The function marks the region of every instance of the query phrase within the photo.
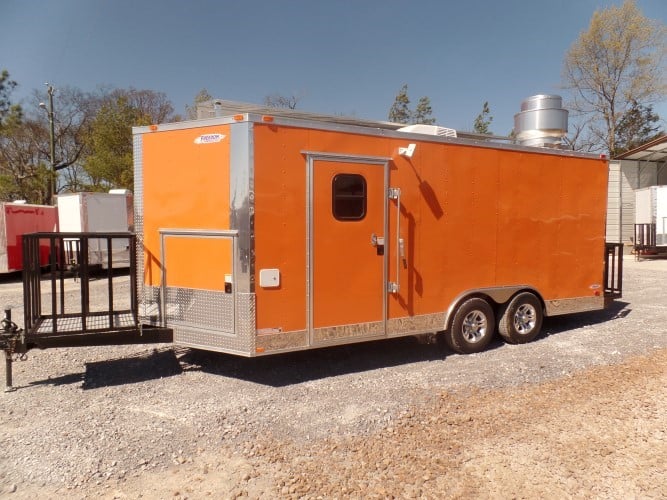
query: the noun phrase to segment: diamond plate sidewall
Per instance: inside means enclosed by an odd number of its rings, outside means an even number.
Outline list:
[[[216,319],[229,322],[230,318],[227,311],[221,317],[219,313],[211,314],[211,308],[218,307],[220,298],[215,298],[211,301],[210,291],[205,296],[192,294],[193,290],[175,292],[179,300],[178,309],[174,307],[176,303],[167,302],[167,325],[174,329],[174,342],[186,346],[247,356],[256,356],[255,327],[255,294],[240,293],[236,295],[236,314],[232,313],[236,327],[234,333],[224,330],[222,324],[214,325]],[[186,321],[172,319],[172,315],[186,318]],[[198,299],[200,303],[195,306],[194,301]],[[231,306],[231,299],[227,304]],[[194,314],[188,317],[189,312]]]
[[[209,329],[235,335],[234,309],[234,295],[217,291],[183,288],[167,287],[167,295],[166,299],[167,309],[167,322],[177,321],[196,328]]]

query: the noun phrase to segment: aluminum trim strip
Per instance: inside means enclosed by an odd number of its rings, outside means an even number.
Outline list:
[[[134,180],[134,194],[133,198],[134,210],[134,229],[136,236],[136,264],[135,277],[137,285],[137,301],[139,304],[146,303],[146,298],[147,292],[144,280],[144,263],[145,259],[144,246],[144,224],[143,187],[143,137],[136,134],[133,138],[133,158]],[[140,308],[138,312],[140,323],[148,318],[141,315]]]
[[[386,331],[384,321],[376,321],[376,322],[342,325],[318,328],[313,329],[313,335],[315,343],[320,344],[333,341],[364,337],[375,338],[379,336],[384,336]]]
[[[209,230],[187,229],[162,229],[162,228],[157,231],[162,235],[180,237],[178,236],[187,237],[191,237],[193,236],[207,238],[234,237],[235,239],[239,234],[239,230]]]
[[[256,353],[243,350],[237,350],[210,344],[206,343],[198,343],[195,341],[187,341],[182,339],[174,342],[180,346],[209,351],[222,353],[235,355],[244,357],[248,358],[251,357],[255,357]],[[176,335],[176,332],[173,333]]]
[[[421,315],[407,317],[393,318],[388,319],[387,324],[387,336],[400,336],[413,335],[419,333],[434,333],[443,330],[443,326],[445,322],[445,312],[436,313]]]
[[[314,156],[306,155],[306,218],[306,271],[305,275],[306,279],[306,313],[307,323],[306,328],[308,332],[308,345],[313,346],[313,330],[312,326],[314,323],[312,287],[313,287],[313,248],[314,244],[312,236],[313,216],[313,204],[312,200],[313,186],[313,170]]]
[[[333,161],[370,164],[384,164],[393,160],[389,157],[372,156],[362,155],[354,155],[339,153],[302,150],[300,154],[315,159],[313,160]]]
[[[357,343],[364,342],[387,339],[388,337],[383,333],[378,334],[370,335],[361,335],[353,337],[346,337],[334,338],[330,340],[324,340],[318,343],[317,343],[316,347],[325,347],[341,345],[345,345]]]
[[[238,258],[235,262],[234,273],[237,277],[237,285],[240,291],[247,293],[255,293],[255,249],[254,218],[254,157],[253,124],[246,122],[237,122],[230,127],[230,178],[229,182],[230,216],[230,229],[238,231],[238,243],[239,249]]]
[[[132,127],[133,135],[138,135],[154,133],[158,133],[164,131],[182,130],[196,128],[211,126],[234,124],[240,122],[232,116],[227,116],[225,117],[221,117],[207,118],[169,123],[157,124],[158,129],[156,130],[150,129],[156,125],[140,126],[136,126]],[[248,117],[247,114],[243,114],[243,120],[247,121]]]
[[[258,335],[256,339],[256,345],[258,352],[283,352],[291,350],[299,349],[308,347],[308,330],[299,330],[297,331],[283,332],[274,334],[264,335]]]
[[[577,297],[562,299],[549,300],[545,301],[546,316],[555,316],[574,313],[600,310],[604,309],[605,299],[603,296],[595,297],[583,296],[585,297]]]
[[[236,338],[236,334],[227,331],[203,327],[189,323],[189,322],[177,320],[171,320],[169,324],[171,328],[176,329],[185,329],[189,330],[218,336],[222,336],[232,338]]]

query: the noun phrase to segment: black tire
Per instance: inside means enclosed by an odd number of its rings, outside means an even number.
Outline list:
[[[498,324],[498,330],[500,334],[508,343],[515,344],[527,343],[535,339],[539,334],[541,330],[543,322],[543,310],[541,301],[532,293],[528,292],[522,292],[515,296],[509,303],[502,307]]]
[[[471,298],[462,303],[457,309],[449,329],[442,334],[448,347],[457,353],[464,354],[478,353],[484,350],[493,338],[495,327],[495,319],[493,309],[487,301],[481,298]]]

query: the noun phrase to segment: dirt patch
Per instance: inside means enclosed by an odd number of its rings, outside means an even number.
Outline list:
[[[496,390],[479,390],[443,394],[378,434],[354,439],[327,439],[309,446],[294,447],[279,442],[277,455],[268,455],[269,461],[284,463],[278,486],[281,494],[297,497],[309,495],[412,498],[473,497],[520,498],[615,496],[664,498],[667,494],[667,479],[664,468],[667,461],[667,350],[651,356],[638,358],[621,365],[596,368],[562,379],[534,386]]]

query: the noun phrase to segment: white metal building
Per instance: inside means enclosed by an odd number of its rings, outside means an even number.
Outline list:
[[[618,156],[610,162],[606,238],[610,242],[621,242],[625,244],[626,251],[630,251],[634,243],[635,205],[635,190],[658,185],[667,185],[667,134],[656,139],[639,147]]]

